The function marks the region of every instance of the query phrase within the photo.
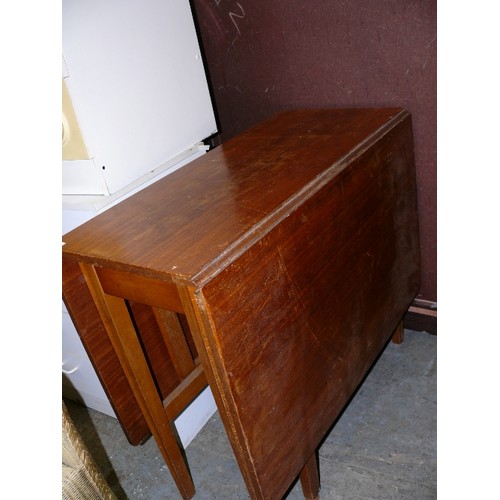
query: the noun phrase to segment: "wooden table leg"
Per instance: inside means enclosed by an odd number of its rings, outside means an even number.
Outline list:
[[[404,328],[403,321],[400,321],[398,325],[392,335],[392,342],[396,344],[400,344],[403,342],[404,338]]]
[[[310,500],[314,500],[319,499],[320,483],[318,461],[315,451],[302,470],[300,474],[300,479],[303,493],[305,498]]]
[[[94,268],[89,265],[81,264],[81,268],[115,351],[119,359],[134,395],[175,482],[183,498],[188,500],[195,495],[195,489],[183,450],[178,443],[174,433],[173,424],[168,417],[157,389],[129,314],[124,300],[104,293]]]

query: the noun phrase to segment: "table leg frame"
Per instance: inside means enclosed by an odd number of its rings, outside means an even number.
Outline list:
[[[136,332],[132,322],[124,299],[106,294],[102,289],[96,272],[92,265],[80,264],[82,271],[95,302],[115,351],[124,369],[125,374],[145,418],[179,491],[184,499],[190,499],[195,495],[195,489],[185,455],[179,442],[173,424],[168,417],[154,382]]]

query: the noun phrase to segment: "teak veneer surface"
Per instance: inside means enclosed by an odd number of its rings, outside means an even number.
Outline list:
[[[313,189],[327,177],[335,174],[346,162],[346,155],[355,155],[373,139],[371,134],[380,134],[380,128],[396,117],[403,118],[404,112],[398,109],[375,109],[371,110],[302,111],[283,113],[270,121],[256,126],[244,134],[231,140],[124,201],[78,228],[75,237],[72,231],[64,236],[64,252],[98,263],[105,263],[117,269],[135,267],[139,273],[150,274],[165,279],[199,285],[210,275],[217,272],[236,255],[292,208],[296,197]]]
[[[280,499],[300,473],[305,491],[315,495],[314,452],[397,327],[420,286],[418,226],[411,117],[404,109],[295,111],[281,114],[219,147],[64,236],[64,257],[92,265],[111,294],[127,291],[150,302],[164,301],[174,309],[181,300],[200,359],[252,498]],[[148,280],[163,282],[164,298],[151,293]]]
[[[62,283],[63,298],[76,329],[112,406],[129,442],[133,445],[138,445],[151,435],[143,416],[138,407],[136,401],[117,358],[87,286],[78,263],[63,257],[62,266],[63,285]],[[165,359],[164,363],[169,364],[171,359]]]

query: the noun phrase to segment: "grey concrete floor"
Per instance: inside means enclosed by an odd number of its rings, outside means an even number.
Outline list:
[[[389,344],[319,449],[321,487],[320,498],[346,500],[371,499],[423,500],[437,497],[436,426],[436,368],[437,338],[429,334],[405,330],[405,341],[401,345]],[[177,499],[181,498],[152,438],[136,448],[129,445],[117,421],[111,417],[65,400],[69,411],[86,444],[111,487],[119,499]],[[188,461],[197,492],[195,499],[249,499],[248,494],[217,412],[186,449]],[[302,499],[300,484],[296,483],[286,497],[287,500]]]

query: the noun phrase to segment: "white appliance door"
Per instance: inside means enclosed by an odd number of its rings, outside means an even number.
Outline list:
[[[62,41],[64,61],[63,75],[78,121],[88,154],[88,160],[63,161],[63,194],[113,194],[214,133],[217,129],[205,72],[189,2],[183,0],[62,0],[63,23]]]

